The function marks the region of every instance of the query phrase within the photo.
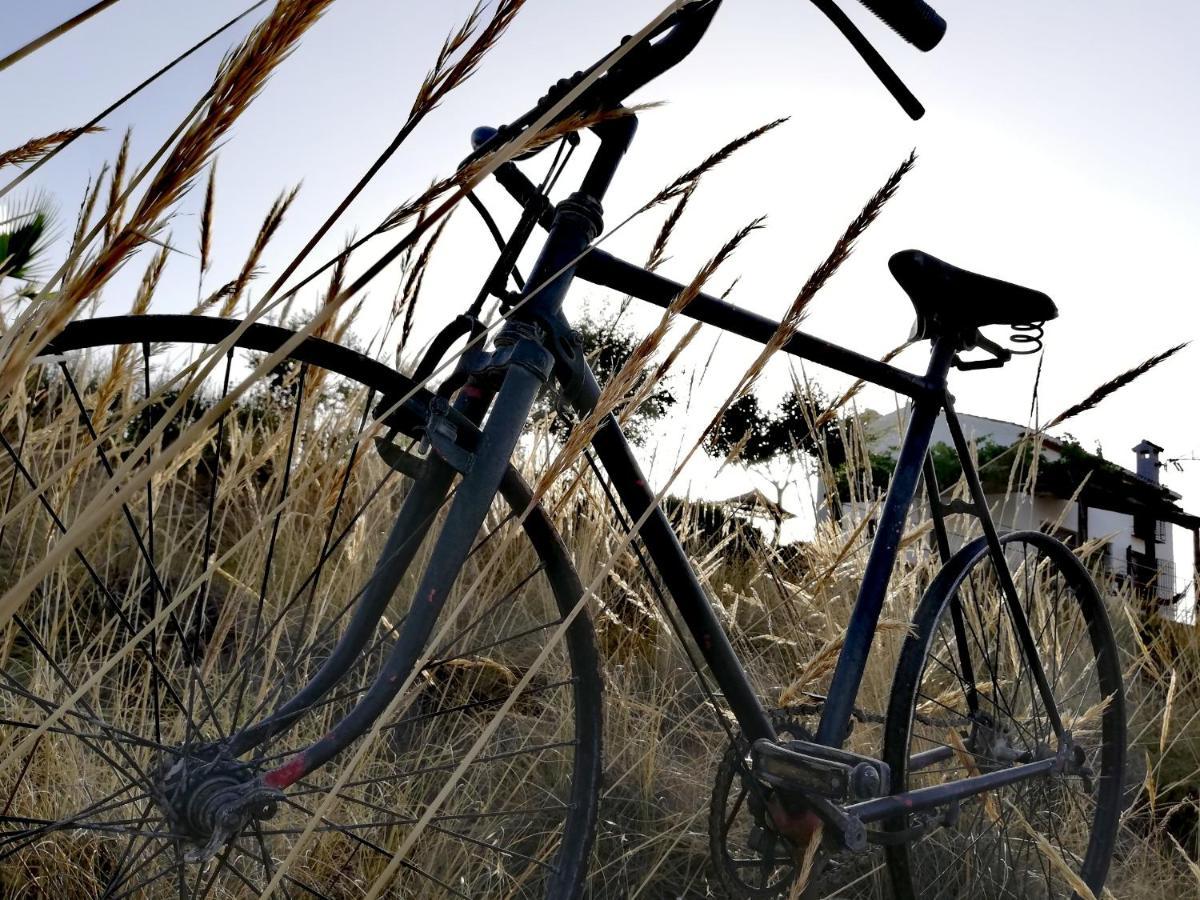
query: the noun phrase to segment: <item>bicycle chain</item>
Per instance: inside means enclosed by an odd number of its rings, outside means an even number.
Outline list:
[[[789,705],[772,710],[784,716],[809,716],[820,715],[824,706],[825,698],[814,695],[814,702]],[[967,720],[963,716],[952,720],[947,717],[934,717],[914,712],[913,720],[932,728],[951,728],[962,727]],[[886,725],[886,715],[870,712],[854,706],[851,713],[853,720],[865,724]]]

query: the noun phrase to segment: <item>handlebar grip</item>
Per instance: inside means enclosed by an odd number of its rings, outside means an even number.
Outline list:
[[[862,4],[907,41],[923,51],[928,51],[936,47],[945,34],[947,26],[946,21],[932,8],[922,0],[859,0]]]

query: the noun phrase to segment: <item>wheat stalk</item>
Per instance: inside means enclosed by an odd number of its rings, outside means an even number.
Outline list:
[[[234,287],[225,300],[218,315],[225,317],[232,315],[248,284],[258,269],[261,256],[279,228],[287,212],[297,195],[300,186],[296,186],[289,191],[283,191],[276,197],[264,218],[250,251],[234,283]]]
[[[141,280],[130,311],[130,315],[144,315],[149,308],[151,300],[157,288],[170,251],[169,243],[165,241],[160,251],[152,258]]]
[[[422,116],[436,107],[447,94],[462,84],[474,74],[482,60],[503,35],[524,5],[525,0],[499,0],[490,19],[477,38],[460,58],[451,65],[450,61],[456,52],[464,45],[474,32],[482,13],[482,2],[478,3],[458,31],[446,39],[433,67],[418,90],[410,116]]]
[[[1083,400],[1069,407],[1055,417],[1039,431],[1043,432],[1092,409],[1109,396],[1128,385],[1188,346],[1190,342],[1184,342],[1147,359],[1138,365],[1100,385]]]
[[[212,233],[215,199],[216,157],[209,166],[209,177],[207,181],[201,217],[199,242],[200,258],[200,267],[199,272],[201,285],[211,263],[211,251]]]
[[[478,3],[462,26],[445,42],[433,68],[418,91],[408,118],[388,145],[276,278],[264,295],[263,304],[269,303],[350,205],[423,120],[441,101],[446,95],[467,80],[477,69],[482,60],[506,31],[526,0],[499,0],[490,20],[476,39],[464,50],[456,62],[449,61],[475,31],[482,8]],[[337,259],[328,261],[300,281],[289,293],[293,295],[335,263]],[[455,185],[476,176],[477,167],[471,166],[451,180]],[[375,231],[347,247],[341,255],[348,255],[379,232]],[[420,206],[423,211],[439,194],[433,194]],[[411,237],[414,244],[419,234]]]
[[[701,163],[679,176],[662,189],[642,207],[642,212],[682,194],[692,186],[707,172],[723,163],[739,150],[788,121],[788,117],[781,117],[763,125],[731,141],[704,159]]]
[[[201,315],[207,312],[218,303],[227,299],[237,287],[239,279],[235,278],[222,285],[202,300],[189,312],[193,315]],[[256,271],[251,274],[251,278],[255,277],[260,273]]]
[[[268,0],[256,0],[250,6],[164,65],[91,118],[83,128],[87,129],[97,125],[109,115],[179,64],[268,2]],[[77,135],[67,139],[37,160],[33,165],[0,189],[0,198],[2,198],[35,172],[43,165],[76,140]]]
[[[809,430],[813,433],[817,432],[837,416],[838,412],[857,396],[866,385],[866,380],[858,379],[825,410],[815,418]],[[894,360],[899,354],[913,344],[907,341],[889,351],[880,358],[880,362],[886,364]]]
[[[170,462],[170,454],[159,454],[139,472],[132,474],[129,460],[121,464],[113,479],[119,486],[107,496],[93,501],[80,514],[76,522],[44,555],[42,559],[0,598],[0,618],[6,621],[44,574],[66,556],[95,522],[134,491],[138,490],[159,470]],[[185,446],[197,439],[264,374],[290,353],[319,326],[322,319],[335,313],[337,308],[331,304],[302,329],[290,337],[277,349],[264,357],[240,383],[230,388],[223,398],[183,431],[175,443]],[[679,8],[685,0],[672,0],[659,14],[542,114],[529,130],[534,133],[552,121],[598,78]],[[421,237],[431,224],[443,218],[471,184],[467,184],[423,220],[422,227],[415,228],[371,266],[356,282],[347,287],[337,302],[341,304]],[[258,302],[248,318],[198,363],[198,378],[203,379],[227,350],[268,306],[265,299]],[[137,458],[155,442],[186,400],[186,394],[176,399],[158,422],[150,429],[130,455],[130,460]],[[507,144],[481,164],[472,181],[477,181],[507,160],[520,153],[528,137],[523,136]],[[8,368],[1,374],[10,382],[15,382],[25,367],[25,360],[14,366],[10,356]],[[409,398],[399,398],[381,417],[386,417]],[[12,389],[0,379],[0,389]],[[36,349],[26,350],[29,357],[36,355]]]
[[[763,220],[759,218],[740,229],[703,266],[687,286],[670,303],[657,324],[635,347],[621,368],[603,388],[593,410],[572,429],[560,452],[543,473],[535,490],[535,496],[541,496],[575,461],[589,444],[607,416],[615,410],[627,394],[642,379],[644,367],[662,342],[675,319],[701,291],[704,285],[750,234],[762,227]]]
[[[664,255],[668,244],[697,187],[698,181],[694,181],[679,195],[679,199],[664,222],[657,235],[647,258],[645,268],[654,272],[664,260]]]
[[[94,181],[90,180],[85,190],[77,218],[76,228],[72,238],[71,247],[71,252],[74,253],[82,250],[85,235],[98,199],[103,180],[108,170],[108,164],[104,163]]]
[[[397,349],[397,356],[407,346],[411,333],[416,305],[420,294],[431,253],[439,241],[451,217],[446,216],[424,245],[403,284],[399,302],[395,309],[397,313],[403,308],[404,316],[400,339]]]
[[[801,900],[810,880],[817,855],[822,843],[824,823],[819,820],[809,838],[802,854],[798,854],[798,868],[793,882],[789,890],[789,900]]]
[[[977,468],[981,472],[1016,453],[1028,444],[1040,441],[1050,429],[1054,428],[1066,421],[1094,408],[1109,396],[1125,387],[1188,346],[1190,342],[1184,342],[1148,359],[1097,387],[1086,398],[1063,411],[1045,425],[1027,433],[1019,440]],[[1011,487],[1015,469],[1010,472],[1009,482]],[[942,490],[944,494],[948,488]]]
[[[14,347],[15,334],[6,335],[6,355],[4,368],[0,373],[0,397],[9,392],[28,364],[50,338],[60,330],[86,299],[96,294],[126,260],[145,243],[145,235],[159,231],[168,212],[186,192],[235,121],[261,91],[270,75],[292,52],[303,35],[323,14],[334,0],[279,0],[272,12],[222,63],[200,116],[185,129],[150,182],[142,198],[124,226],[109,237],[94,258],[65,282],[54,303],[26,326],[36,334]],[[110,214],[119,208],[110,203]]]
[[[1159,750],[1160,754],[1164,753],[1167,746],[1172,713],[1175,703],[1178,684],[1178,670],[1172,669],[1165,702],[1159,739]]]
[[[93,125],[51,133],[43,137],[32,139],[17,147],[0,154],[0,168],[11,165],[18,166],[24,165],[42,158],[67,142],[81,135],[99,133],[106,129]]]
[[[914,150],[890,175],[843,232],[828,255],[810,276],[793,300],[776,330],[742,377],[734,391],[718,410],[699,439],[702,443],[719,425],[730,405],[752,387],[764,369],[768,360],[794,337],[812,300],[852,252],[858,239],[876,219],[889,199],[895,194],[903,178],[915,165],[916,155]]]
[[[120,220],[124,210],[126,198],[123,190],[125,174],[127,168],[131,142],[132,128],[128,128],[123,137],[111,174],[108,204],[105,216],[104,238],[106,243],[112,241],[120,230]]]

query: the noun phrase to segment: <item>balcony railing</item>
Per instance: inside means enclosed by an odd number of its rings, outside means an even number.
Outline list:
[[[1167,604],[1174,603],[1189,592],[1190,585],[1177,585],[1175,568],[1172,562],[1152,559],[1129,548],[1124,559],[1117,558],[1111,559],[1111,567],[1114,575],[1131,586],[1135,592],[1147,600],[1153,600]]]

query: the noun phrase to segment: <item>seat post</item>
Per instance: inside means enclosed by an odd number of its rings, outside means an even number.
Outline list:
[[[953,367],[956,354],[959,348],[959,339],[956,335],[938,334],[933,337],[930,355],[926,373],[926,380],[930,385],[939,389],[939,394],[947,389],[949,371]]]

